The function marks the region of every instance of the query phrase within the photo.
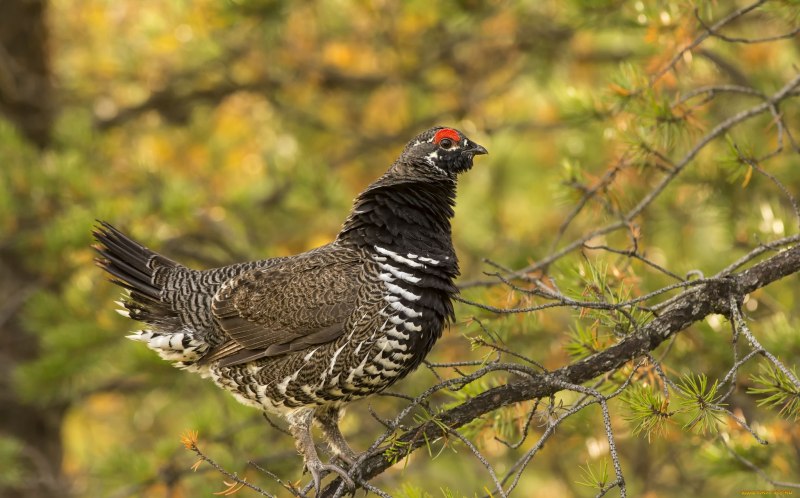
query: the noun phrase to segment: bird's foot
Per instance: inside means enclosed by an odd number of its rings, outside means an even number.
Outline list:
[[[340,432],[337,424],[339,411],[328,407],[320,409],[308,408],[299,409],[289,414],[287,418],[290,424],[290,431],[295,438],[298,451],[303,455],[306,468],[312,476],[318,496],[321,491],[321,479],[328,473],[337,473],[350,489],[355,490],[355,483],[345,470],[336,463],[344,462],[350,468],[358,460],[358,456],[347,444]],[[332,462],[327,464],[322,463],[318,455],[311,436],[310,427],[313,419],[317,419],[326,437],[333,456]]]
[[[362,457],[363,453],[357,453],[348,447],[345,448],[338,448],[339,452],[334,450],[333,455],[332,462],[337,460],[345,464],[350,468],[354,467],[357,461]]]
[[[312,476],[317,495],[319,495],[321,491],[321,478],[328,473],[335,473],[339,475],[345,483],[349,489],[355,489],[355,484],[348,474],[348,472],[341,467],[332,463],[326,464],[322,463],[318,458],[306,461],[306,468]]]
[[[361,456],[361,454],[357,454],[347,443],[338,426],[338,421],[340,414],[340,409],[333,407],[324,407],[316,410],[314,417],[316,421],[320,426],[327,442],[333,459],[347,464],[347,466],[352,468]]]

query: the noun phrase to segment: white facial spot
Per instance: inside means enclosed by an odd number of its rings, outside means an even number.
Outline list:
[[[439,158],[438,154],[438,150],[435,150],[425,156],[425,159],[428,164],[435,167],[435,161]]]

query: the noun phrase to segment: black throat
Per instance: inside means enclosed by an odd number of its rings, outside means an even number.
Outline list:
[[[360,246],[375,251],[375,246],[401,254],[409,253],[433,259],[440,262],[439,268],[454,278],[458,273],[458,267],[452,243],[450,221],[454,214],[453,210],[456,192],[455,180],[443,178],[434,181],[430,179],[414,180],[387,173],[363,192],[356,200],[350,215],[345,222],[337,240],[340,244]]]

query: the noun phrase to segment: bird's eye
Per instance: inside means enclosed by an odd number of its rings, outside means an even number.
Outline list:
[[[444,138],[440,140],[439,145],[441,148],[446,149],[451,149],[455,144],[455,143],[452,139],[448,138]]]

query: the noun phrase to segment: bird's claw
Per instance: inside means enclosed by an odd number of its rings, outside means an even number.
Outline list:
[[[330,472],[338,474],[346,484],[349,489],[355,489],[355,484],[348,474],[348,472],[338,465],[332,464],[325,464],[318,460],[314,462],[307,462],[306,467],[313,479],[317,495],[319,495],[321,491],[321,478],[326,474]]]

